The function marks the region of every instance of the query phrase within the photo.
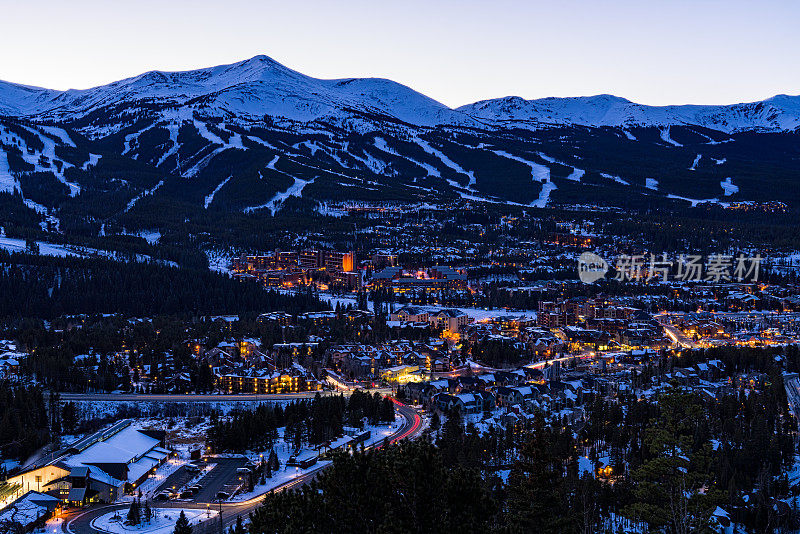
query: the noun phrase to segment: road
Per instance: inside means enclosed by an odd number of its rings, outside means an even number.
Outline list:
[[[663,327],[668,337],[674,342],[678,344],[682,347],[691,349],[698,348],[698,344],[693,341],[689,338],[679,329],[671,325],[662,324]]]
[[[172,502],[154,503],[155,508],[170,508],[205,509],[211,507],[221,513],[223,531],[236,522],[237,517],[247,518],[248,514],[260,505],[264,498],[262,494],[249,500],[233,503]],[[111,504],[84,511],[79,511],[72,514],[62,523],[62,530],[68,534],[95,534],[103,531],[98,531],[91,526],[91,521],[97,517],[115,510],[127,510],[129,504]],[[404,439],[413,439],[419,436],[424,429],[422,418],[413,408],[392,398],[398,412],[403,417],[404,422],[388,440],[392,444]],[[331,464],[326,464],[301,474],[296,478],[274,489],[275,492],[284,491],[307,484],[317,477],[321,471]],[[220,527],[218,521],[214,520],[194,527],[193,534],[213,534],[219,532]],[[385,444],[385,439],[370,447],[377,450]]]
[[[279,394],[232,394],[228,395],[218,394],[142,394],[122,393],[118,394],[110,393],[59,393],[61,401],[101,401],[124,402],[182,402],[186,403],[205,402],[244,402],[289,400],[313,398],[317,392],[310,392]],[[330,394],[332,392],[320,391],[321,394]]]
[[[312,398],[318,393],[325,395],[352,394],[351,390],[337,391],[322,390],[324,391],[312,391],[297,393],[275,394],[159,394],[107,393],[59,393],[61,401],[141,402],[178,402],[182,403],[209,402],[247,402],[270,401],[305,399]],[[361,391],[372,393],[377,392],[385,395],[391,393],[391,388],[378,388]]]

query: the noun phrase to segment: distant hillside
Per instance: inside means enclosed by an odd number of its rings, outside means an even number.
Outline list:
[[[480,102],[453,110],[401,84],[381,79],[320,80],[300,74],[262,55],[242,62],[186,72],[151,72],[92,89],[57,91],[0,82],[0,213],[0,225],[28,225],[36,219],[42,227],[90,237],[110,234],[161,236],[170,228],[187,229],[193,235],[270,218],[288,208],[310,212],[334,200],[426,202],[478,201],[537,207],[567,204],[634,206],[777,200],[793,204],[800,202],[800,99],[781,95],[761,102],[726,106],[644,106],[610,95],[532,100],[511,97]]]

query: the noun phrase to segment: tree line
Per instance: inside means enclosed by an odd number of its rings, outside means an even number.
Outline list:
[[[11,253],[0,251],[0,292],[5,298],[0,301],[0,318],[11,319],[29,317],[50,319],[67,314],[119,313],[137,316],[150,316],[162,314],[202,315],[211,314],[232,314],[281,310],[296,312],[327,309],[326,305],[308,293],[286,295],[273,291],[266,291],[256,282],[234,280],[226,276],[206,270],[185,270],[163,265],[136,262],[124,263],[98,258],[85,259],[70,257],[61,258]]]
[[[297,450],[307,444],[318,447],[342,435],[345,425],[363,429],[365,421],[370,424],[390,423],[395,419],[394,405],[391,400],[376,393],[372,394],[356,391],[348,399],[341,395],[322,396],[318,393],[312,400],[297,400],[284,406],[280,404],[263,404],[251,410],[235,410],[227,417],[221,417],[216,413],[212,415],[208,438],[213,450],[219,452],[242,452],[246,450],[267,450],[272,448],[279,435],[278,428],[284,428],[284,440],[289,443]]]

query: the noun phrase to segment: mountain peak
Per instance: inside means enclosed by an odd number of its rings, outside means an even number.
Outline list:
[[[518,97],[507,97],[477,102],[457,109],[488,123],[511,124],[520,127],[540,127],[550,125],[577,125],[595,127],[609,126],[614,127],[649,126],[660,127],[672,125],[693,124],[731,133],[737,131],[758,129],[778,131],[783,130],[796,130],[800,125],[800,96],[777,95],[764,101],[723,106],[697,105],[652,106],[639,104],[618,96],[606,94],[592,96],[572,97],[550,97],[532,100],[525,100]]]
[[[83,90],[58,91],[0,82],[0,115],[71,121],[104,107],[127,107],[133,114],[142,111],[140,101],[151,104],[144,113],[157,109],[184,107],[191,113],[200,108],[207,115],[258,121],[267,116],[302,122],[331,119],[339,123],[360,124],[393,119],[414,126],[513,126],[539,128],[551,125],[577,125],[598,127],[665,126],[676,124],[693,124],[730,132],[752,129],[771,130],[796,130],[800,125],[800,97],[781,94],[763,101],[725,106],[647,106],[610,94],[573,97],[552,97],[530,100],[515,96],[479,101],[454,110],[399,83],[378,78],[317,79],[292,70],[263,53],[235,63],[179,72],[151,71],[106,85]]]

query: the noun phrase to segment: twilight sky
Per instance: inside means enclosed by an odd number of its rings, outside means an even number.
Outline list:
[[[152,70],[184,70],[234,62],[263,53],[295,70],[320,78],[373,76],[394,79],[453,107],[483,99],[514,95],[531,98],[612,93],[644,104],[727,103],[760,100],[780,93],[800,94],[800,0],[556,0],[552,1],[522,0],[294,0],[141,0],[124,2],[103,0],[0,0],[0,80],[59,89],[91,87]]]

